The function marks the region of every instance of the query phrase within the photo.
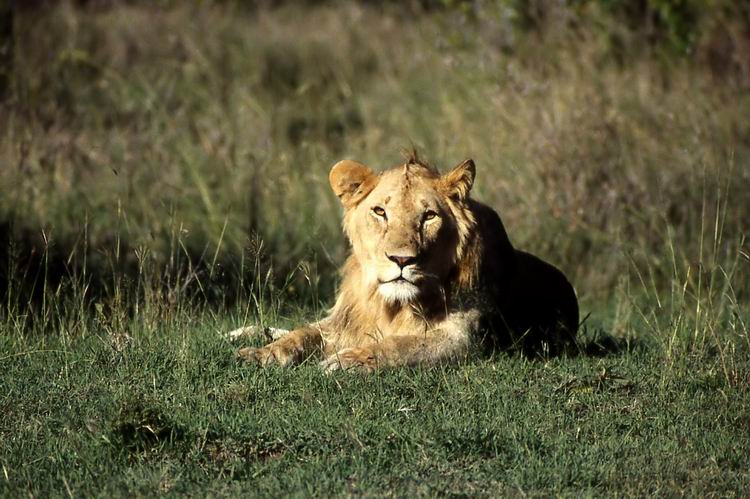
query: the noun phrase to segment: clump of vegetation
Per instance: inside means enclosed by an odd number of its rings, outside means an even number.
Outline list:
[[[185,430],[171,420],[169,416],[161,412],[158,408],[147,405],[141,400],[129,400],[124,402],[117,419],[113,422],[112,439],[119,448],[123,448],[131,452],[139,452],[146,451],[158,445],[170,445],[185,438]]]

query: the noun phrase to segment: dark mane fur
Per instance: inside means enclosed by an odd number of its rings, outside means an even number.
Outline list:
[[[427,161],[420,157],[418,152],[416,148],[412,147],[411,149],[405,149],[401,152],[406,161],[405,165],[414,165],[419,166],[425,169],[435,176],[439,176],[439,171],[434,167],[430,165]]]

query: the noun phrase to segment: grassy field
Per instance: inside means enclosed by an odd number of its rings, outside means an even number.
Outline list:
[[[58,338],[20,342],[4,339],[0,434],[2,438],[0,493],[5,496],[88,495],[108,496],[169,494],[214,495],[514,495],[641,495],[743,496],[750,486],[750,387],[746,362],[739,377],[727,379],[716,355],[687,356],[668,362],[652,349],[636,350],[605,358],[586,357],[541,363],[507,355],[454,367],[388,372],[371,376],[348,375],[324,376],[314,363],[292,370],[263,370],[239,365],[233,358],[234,348],[216,334],[217,320],[207,321],[157,333],[136,333],[131,346],[118,351],[99,335],[67,341]]]
[[[608,10],[617,2],[549,2],[524,2],[419,2],[375,8],[371,3],[269,2],[249,7],[238,2],[64,2],[16,9],[0,54],[0,453],[0,496],[321,495],[619,496],[624,495],[744,496],[750,488],[750,245],[750,63],[750,13],[739,3],[717,1],[702,12],[700,3],[651,1],[644,13]],[[400,163],[402,149],[414,147],[443,170],[469,156],[478,163],[474,195],[499,210],[514,244],[548,259],[570,275],[582,304],[581,355],[542,362],[508,354],[432,369],[324,376],[314,363],[287,371],[242,365],[223,332],[250,323],[289,326],[319,318],[331,303],[347,246],[340,230],[340,209],[326,182],[329,167],[341,158],[354,158],[379,169]]]

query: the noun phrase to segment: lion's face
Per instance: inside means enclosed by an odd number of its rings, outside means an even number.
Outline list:
[[[330,178],[333,189],[341,199],[346,211],[344,222],[345,230],[352,244],[354,254],[361,265],[367,286],[376,286],[380,295],[389,303],[406,303],[416,301],[423,293],[438,292],[456,264],[459,233],[456,212],[464,203],[474,177],[474,164],[468,160],[443,177],[421,164],[408,164],[375,175],[365,166],[349,161],[343,161],[333,167]]]

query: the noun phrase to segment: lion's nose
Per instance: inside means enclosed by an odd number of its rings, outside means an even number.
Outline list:
[[[396,263],[400,268],[404,268],[406,266],[415,263],[417,259],[417,257],[413,255],[390,255],[386,254],[387,258],[392,261]]]

